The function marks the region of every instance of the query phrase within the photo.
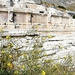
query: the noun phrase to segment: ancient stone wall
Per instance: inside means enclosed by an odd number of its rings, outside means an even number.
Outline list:
[[[6,12],[0,12],[0,23],[6,23],[8,19],[8,13]]]

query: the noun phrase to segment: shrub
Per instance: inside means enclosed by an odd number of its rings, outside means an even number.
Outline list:
[[[47,55],[45,52],[45,50],[43,50],[42,45],[42,44],[44,41],[43,37],[41,40],[43,41],[41,41],[39,40],[39,36],[31,38],[33,39],[31,40],[35,40],[35,42],[31,41],[34,43],[33,48],[34,49],[26,51],[22,51],[21,47],[15,45],[15,42],[13,42],[13,38],[9,37],[11,36],[6,36],[5,41],[7,41],[7,43],[6,45],[3,41],[1,44],[0,49],[0,75],[74,75],[74,71],[70,71],[68,61],[71,61],[71,57],[70,56],[66,59],[67,58],[62,58],[66,60],[66,61],[63,65],[59,63],[53,63],[56,61],[54,60],[49,57],[51,55]],[[49,35],[48,37],[49,39],[53,37]],[[64,67],[64,64],[68,64],[67,68],[65,65]],[[5,40],[3,39],[5,38],[1,38],[1,41]]]
[[[58,8],[61,8],[66,10],[67,9],[63,6],[58,6]]]
[[[75,19],[75,15],[73,15],[73,19]]]

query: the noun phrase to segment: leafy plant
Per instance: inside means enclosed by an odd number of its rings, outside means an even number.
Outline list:
[[[73,70],[72,72],[69,68],[70,64],[72,64],[71,62],[71,58],[70,56],[63,58],[65,60],[65,64],[64,62],[63,65],[59,63],[55,63],[55,60],[51,59],[51,57],[50,57],[51,55],[47,55],[45,51],[42,47],[43,46],[43,42],[45,42],[46,37],[44,40],[44,37],[41,37],[41,41],[39,40],[40,36],[33,36],[32,41],[32,42],[28,44],[31,44],[27,46],[30,47],[33,43],[32,50],[29,48],[30,49],[26,51],[26,48],[23,52],[22,47],[17,46],[16,43],[17,42],[13,42],[13,38],[12,37],[7,35],[5,38],[4,37],[3,39],[1,35],[1,40],[2,44],[1,42],[0,49],[0,75],[73,75],[75,74]],[[49,39],[53,37],[51,35],[50,34],[48,37]],[[66,66],[64,65],[68,64],[68,66]],[[3,33],[1,30],[1,34]],[[2,42],[5,41],[7,43]],[[17,41],[19,41],[18,39]]]

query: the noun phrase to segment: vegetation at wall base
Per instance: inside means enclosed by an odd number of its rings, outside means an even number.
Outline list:
[[[41,41],[40,43],[39,36],[31,38],[33,39],[31,40],[35,40],[33,47],[33,49],[31,50],[25,51],[27,50],[23,51],[22,50],[19,46],[15,45],[16,42],[13,42],[13,38],[11,38],[11,37],[7,35],[6,38],[3,38],[1,37],[0,53],[0,75],[75,75],[74,69],[72,69],[72,65],[74,64],[71,63],[72,59],[71,56],[67,55],[69,56],[63,58],[65,62],[63,64],[57,63],[56,64],[55,60],[50,58],[51,55],[46,54],[45,50],[43,48],[42,50],[42,45],[45,40],[45,38],[44,40],[42,36]],[[49,35],[48,37],[49,39],[53,37]],[[2,41],[6,40],[7,42],[6,44]],[[1,34],[4,32],[0,32]]]

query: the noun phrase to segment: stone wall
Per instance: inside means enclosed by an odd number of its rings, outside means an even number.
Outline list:
[[[4,23],[7,22],[8,18],[8,13],[6,12],[0,12],[0,23]]]
[[[33,4],[27,3],[26,6],[28,8],[36,9],[36,4]]]
[[[32,18],[32,22],[35,23],[43,24],[46,25],[47,23],[47,16],[38,15],[34,14]]]

